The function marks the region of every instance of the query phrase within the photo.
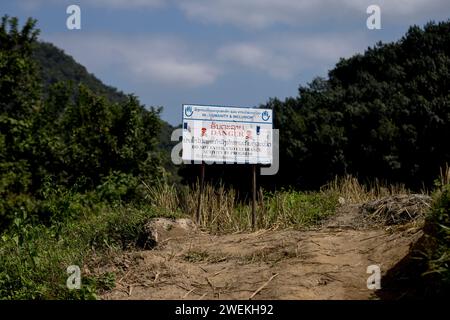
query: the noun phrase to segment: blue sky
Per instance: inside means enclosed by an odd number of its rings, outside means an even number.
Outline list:
[[[173,124],[181,123],[181,103],[228,105],[251,107],[264,103],[271,97],[283,98],[297,95],[298,86],[307,84],[316,76],[325,76],[340,57],[349,57],[380,41],[387,42],[399,39],[412,24],[422,25],[431,20],[440,21],[450,19],[450,1],[446,0],[263,0],[82,0],[76,1],[54,0],[0,0],[0,13],[19,17],[22,22],[30,15],[38,20],[42,40],[51,42],[63,49],[104,82],[128,93],[135,93],[145,105],[164,106],[162,118]],[[66,26],[66,9],[71,3],[81,7],[81,30],[68,30]],[[380,5],[382,30],[369,30],[366,26],[367,15],[366,10],[370,4]]]

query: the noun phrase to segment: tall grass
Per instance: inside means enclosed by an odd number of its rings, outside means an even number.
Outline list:
[[[446,164],[445,167],[441,167],[440,170],[440,174],[438,182],[438,185],[441,186],[449,185],[450,183],[450,168],[448,164]]]
[[[410,192],[405,186],[400,184],[396,185],[384,183],[377,180],[364,184],[360,183],[357,178],[350,176],[337,177],[316,192],[305,192],[293,190],[281,190],[274,192],[266,192],[262,189],[258,190],[256,228],[265,228],[306,227],[316,224],[325,218],[335,213],[338,203],[359,204],[384,197],[401,194],[409,194]],[[201,207],[200,226],[212,232],[238,232],[252,229],[251,208],[249,199],[238,200],[238,191],[232,188],[226,188],[221,184],[215,186],[207,184],[204,188],[201,200]],[[198,183],[191,188],[184,186],[177,186],[161,184],[153,186],[147,186],[147,198],[154,208],[166,212],[174,212],[195,218],[197,210],[200,189]]]
[[[348,175],[343,177],[337,177],[322,188],[328,191],[339,195],[346,203],[357,204],[363,203],[384,197],[401,194],[408,194],[411,192],[402,184],[390,184],[384,183],[376,179],[366,184],[360,183],[357,178]]]
[[[324,190],[317,192],[303,192],[291,190],[284,190],[271,193],[259,189],[257,200],[257,219],[256,224],[257,228],[263,228],[304,227],[313,225],[325,217],[334,213],[337,203],[337,195],[331,190]],[[201,202],[200,226],[212,232],[236,232],[250,230],[252,226],[252,214],[249,199],[239,200],[238,191],[232,188],[227,188],[222,185],[216,187],[208,184],[204,186]],[[192,189],[185,186],[177,188],[173,186],[163,185],[148,187],[148,198],[153,207],[186,215],[196,218],[200,189],[197,183]]]
[[[266,200],[261,203],[261,208],[260,225],[264,228],[268,228],[272,226],[277,227],[285,227],[289,226],[300,227],[308,227],[316,224],[325,218],[335,213],[338,202],[338,196],[333,190],[324,190],[317,192],[304,192],[289,190],[272,193],[267,193]]]
[[[150,200],[153,207],[158,209],[163,210],[170,212],[178,212],[180,208],[179,207],[179,198],[177,190],[175,185],[170,185],[166,183],[159,183],[155,185],[150,186],[143,181],[142,182],[146,188],[147,192],[144,199]]]

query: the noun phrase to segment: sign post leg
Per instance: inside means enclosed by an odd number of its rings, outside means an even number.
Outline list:
[[[198,198],[198,203],[196,217],[196,221],[198,225],[200,222],[201,215],[202,197],[204,184],[205,168],[205,163],[202,161],[200,169],[199,193]]]
[[[256,164],[252,164],[252,227],[254,231],[256,228]]]

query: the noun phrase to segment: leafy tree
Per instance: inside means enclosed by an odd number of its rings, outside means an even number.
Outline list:
[[[0,196],[2,200],[0,204],[0,228],[12,218],[11,208],[22,208],[26,207],[24,200],[20,195],[28,190],[31,184],[32,176],[29,159],[33,153],[33,144],[31,131],[32,125],[31,117],[33,110],[39,106],[40,87],[34,63],[28,58],[31,53],[31,43],[36,40],[38,33],[34,28],[36,21],[31,19],[27,21],[21,30],[18,29],[18,19],[5,16],[1,19],[0,32],[0,97],[0,154]]]
[[[428,23],[423,29],[416,26],[411,27],[404,37],[397,42],[387,44],[379,43],[361,55],[356,55],[348,59],[341,59],[329,73],[329,79],[316,79],[306,87],[300,87],[299,96],[281,101],[273,99],[263,106],[275,109],[275,127],[280,129],[281,138],[280,145],[281,159],[279,175],[274,179],[278,185],[290,184],[305,188],[319,186],[335,175],[352,174],[364,179],[378,178],[405,183],[412,187],[422,187],[422,182],[430,186],[440,167],[450,162],[450,150],[448,141],[450,127],[450,22]]]

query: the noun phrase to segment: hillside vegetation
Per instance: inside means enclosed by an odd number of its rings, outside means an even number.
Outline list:
[[[316,79],[305,87],[299,87],[299,96],[281,101],[273,99],[264,106],[275,109],[275,127],[280,128],[280,150],[281,154],[280,173],[276,179],[282,184],[289,183],[296,185],[316,186],[325,183],[335,175],[352,174],[364,179],[376,178],[387,181],[404,183],[413,188],[420,188],[424,185],[431,187],[440,167],[450,162],[450,151],[448,138],[450,134],[450,21],[438,23],[429,23],[423,29],[413,25],[398,42],[385,44],[379,43],[365,52],[346,59],[341,59],[329,73],[328,79]]]

